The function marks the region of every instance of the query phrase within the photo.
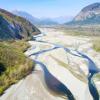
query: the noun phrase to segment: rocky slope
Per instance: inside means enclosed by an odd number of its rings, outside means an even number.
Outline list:
[[[25,39],[29,38],[33,35],[35,35],[41,32],[35,27],[35,26],[25,19],[21,17],[15,15],[3,9],[0,9],[0,40],[4,40],[15,39],[20,39],[25,38]]]
[[[95,3],[90,5],[89,5],[83,8],[80,12],[69,24],[100,24],[100,3]]]

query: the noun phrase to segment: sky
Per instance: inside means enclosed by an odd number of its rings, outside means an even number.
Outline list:
[[[90,4],[97,2],[99,2],[100,0],[0,0],[0,8],[1,8],[5,9],[9,11],[18,10],[25,11],[31,14],[36,17],[44,17],[51,18],[63,16],[76,16],[79,11],[84,7]]]

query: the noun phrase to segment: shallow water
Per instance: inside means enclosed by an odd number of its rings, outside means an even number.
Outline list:
[[[100,69],[98,69],[93,61],[86,55],[81,52],[74,50],[74,53],[73,51],[69,49],[64,47],[64,46],[58,44],[46,42],[47,41],[41,41],[41,38],[43,35],[44,34],[33,37],[35,41],[39,42],[46,43],[54,45],[54,47],[49,49],[39,51],[39,52],[34,53],[31,55],[30,56],[34,55],[37,56],[46,52],[56,49],[61,48],[65,50],[66,52],[71,54],[72,55],[80,57],[86,59],[88,62],[88,67],[89,73],[87,78],[88,80],[88,86],[91,94],[94,100],[98,100],[100,99],[99,94],[93,81],[93,76],[98,73],[100,72]],[[58,80],[48,71],[46,67],[42,62],[36,61],[34,61],[38,64],[40,64],[44,71],[45,75],[45,80],[48,87],[54,91],[68,96],[69,98],[69,100],[74,100],[74,96],[73,95],[68,88],[68,87],[65,86]],[[52,84],[53,83],[55,84]]]

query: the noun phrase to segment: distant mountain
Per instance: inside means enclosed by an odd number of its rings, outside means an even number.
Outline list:
[[[3,9],[0,9],[0,40],[4,40],[15,39],[20,39],[25,38],[26,39],[32,36],[33,35],[40,33],[40,32],[35,26],[25,19],[21,17],[15,15]]]
[[[59,24],[57,22],[52,20],[53,19],[45,18],[38,18],[34,17],[30,14],[26,12],[22,11],[18,11],[16,10],[12,12],[14,14],[18,16],[20,16],[28,20],[33,24],[38,25],[52,25]]]
[[[52,18],[53,21],[55,21],[60,24],[64,24],[63,23],[71,21],[73,18],[73,16],[62,16],[58,17]]]
[[[96,3],[89,5],[82,9],[80,12],[71,22],[67,23],[68,24],[77,24],[81,25],[90,24],[100,24],[100,3]]]
[[[38,24],[43,25],[57,25],[58,23],[52,19],[50,18],[40,18],[40,23]]]
[[[40,21],[41,20],[37,18],[32,16],[32,15],[24,11],[20,11],[14,10],[16,11],[12,11],[12,13],[18,16],[20,16],[28,20],[33,24],[38,24]]]

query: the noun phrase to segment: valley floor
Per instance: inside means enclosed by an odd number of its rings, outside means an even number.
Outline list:
[[[31,59],[36,59],[40,61],[45,64],[50,73],[63,83],[64,85],[68,87],[74,96],[75,96],[76,100],[93,100],[93,99],[89,91],[88,84],[87,76],[88,74],[88,68],[87,64],[88,64],[87,60],[72,55],[64,51],[62,48],[54,49],[50,51],[39,54],[39,55],[37,58],[35,55],[31,55],[37,52],[47,49],[53,48],[55,46],[52,44],[35,41],[29,41],[31,48],[28,49],[25,53],[25,55],[30,56]],[[46,85],[43,75],[43,71],[39,65],[36,65],[35,71],[30,75],[29,75],[18,83],[14,85],[12,85],[9,89],[5,91],[5,94],[0,97],[0,100],[65,100],[66,98],[66,97],[59,95],[48,89],[48,88]],[[76,54],[76,52],[72,50],[77,50],[89,56],[96,64],[99,69],[100,67],[100,53],[98,53],[92,49],[93,43],[92,45],[91,38],[87,37],[73,36],[68,36],[64,33],[56,30],[55,29],[44,28],[40,29],[46,35],[41,38],[40,36],[38,39],[39,40],[40,40],[56,44],[58,44],[71,49],[73,54]],[[98,75],[96,76],[94,76],[94,81],[96,85],[99,92],[100,92],[100,81],[98,76],[100,75]]]

